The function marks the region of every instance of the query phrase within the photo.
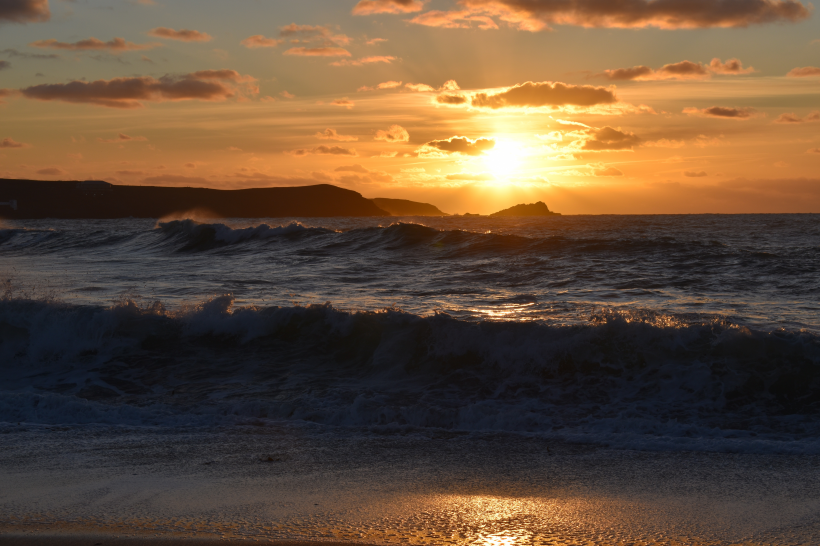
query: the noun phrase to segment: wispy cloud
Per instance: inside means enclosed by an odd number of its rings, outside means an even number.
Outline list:
[[[93,37],[73,43],[60,42],[55,39],[51,39],[36,41],[29,44],[31,46],[36,48],[66,50],[73,51],[106,51],[112,53],[147,50],[162,46],[162,44],[153,43],[145,44],[138,44],[126,41],[122,38],[117,38],[104,42],[98,39]]]
[[[91,82],[75,81],[64,84],[45,84],[28,87],[21,90],[22,95],[31,99],[46,101],[54,100],[72,103],[87,104],[116,108],[129,109],[142,107],[144,102],[178,101],[185,100],[222,101],[246,93],[259,93],[253,77],[240,75],[237,71],[224,69],[199,71],[179,77],[164,76],[158,79],[151,77],[118,78],[110,80],[99,80]]]
[[[383,63],[390,64],[398,58],[391,56],[368,56],[370,57],[365,57],[354,60],[350,60],[346,59],[330,63],[334,66],[362,66],[370,64]]]
[[[188,42],[207,42],[212,40],[212,36],[206,33],[195,30],[183,29],[177,30],[165,27],[158,27],[153,29],[148,33],[150,36]]]

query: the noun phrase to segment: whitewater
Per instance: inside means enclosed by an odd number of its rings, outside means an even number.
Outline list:
[[[0,422],[1,468],[31,487],[24,498],[0,489],[1,527],[22,521],[87,523],[86,518],[167,532],[198,526],[216,535],[423,544],[607,544],[640,539],[646,544],[670,544],[669,526],[692,545],[755,538],[754,544],[804,544],[820,535],[817,463],[820,447],[820,215],[687,215],[681,216],[611,216],[269,219],[55,220],[6,222],[0,225]],[[530,493],[527,502],[503,509],[515,513],[491,528],[442,516],[444,509],[463,514],[466,491],[493,499]],[[190,510],[180,491],[203,486],[217,474],[226,497],[250,495],[241,528],[225,526],[232,512],[218,503]],[[125,476],[142,476],[142,464],[170,480],[191,479],[168,490],[153,485],[150,510]],[[556,510],[555,495],[572,498],[575,526],[546,529],[543,517],[528,519],[531,510]],[[422,541],[416,507],[444,517]],[[623,520],[626,491],[630,501],[663,514]],[[271,511],[265,485],[297,503]],[[34,468],[31,453],[61,453],[56,461]],[[84,471],[55,498],[55,484],[81,467]],[[492,486],[461,476],[469,468],[496,480]],[[342,495],[355,490],[359,505],[356,517]],[[100,493],[113,504],[74,503]],[[121,516],[142,511],[145,517],[136,523]],[[196,465],[223,465],[215,475]],[[271,520],[290,523],[262,531]],[[304,492],[322,490],[319,501]],[[767,496],[781,499],[775,511]]]

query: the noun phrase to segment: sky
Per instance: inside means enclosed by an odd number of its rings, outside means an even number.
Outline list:
[[[51,180],[101,179],[117,184],[209,187],[227,189],[331,183],[374,197],[404,198],[431,203],[450,213],[489,213],[523,202],[545,201],[552,210],[568,214],[820,212],[820,23],[812,3],[795,0],[57,0],[0,0],[0,177]]]

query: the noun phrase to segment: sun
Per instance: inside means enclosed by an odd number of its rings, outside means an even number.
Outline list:
[[[520,146],[513,142],[499,139],[493,149],[486,152],[482,159],[486,169],[500,181],[505,181],[516,174],[522,163],[522,151]]]

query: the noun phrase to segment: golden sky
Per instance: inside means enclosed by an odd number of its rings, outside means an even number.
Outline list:
[[[61,180],[102,179],[115,183],[236,188],[331,183],[359,191],[367,197],[398,197],[430,202],[451,213],[492,212],[519,202],[541,200],[562,213],[820,212],[820,26],[811,3],[793,0],[281,0],[0,0],[0,177]]]

